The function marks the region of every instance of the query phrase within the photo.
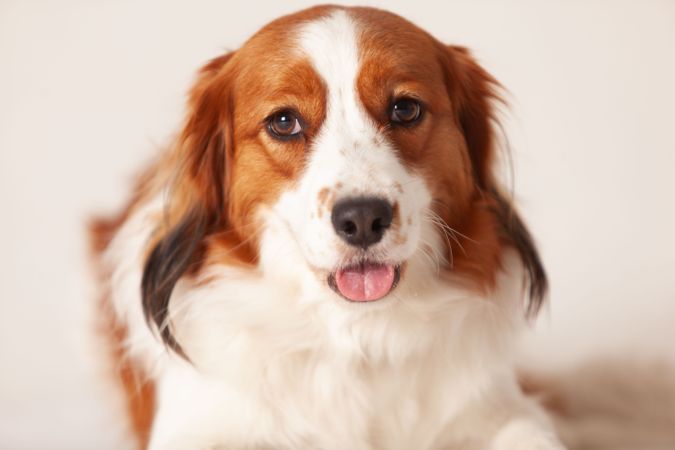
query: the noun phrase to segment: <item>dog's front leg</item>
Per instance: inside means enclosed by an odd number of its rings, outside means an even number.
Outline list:
[[[214,438],[203,422],[206,405],[200,405],[199,395],[190,395],[190,385],[180,385],[172,374],[167,374],[159,379],[157,383],[157,404],[149,441],[148,450],[210,450],[214,445]]]
[[[490,446],[491,450],[564,450],[565,448],[558,439],[554,431],[548,427],[529,417],[518,417],[508,421],[499,429],[494,437]]]
[[[440,448],[467,448],[485,450],[565,450],[565,446],[560,441],[551,422],[544,411],[531,399],[525,396],[512,376],[504,376],[478,397],[461,413],[457,417],[452,426],[447,429],[448,444]],[[467,442],[471,444],[457,444]]]
[[[227,434],[229,425],[232,425],[231,417],[225,417],[222,411],[222,405],[233,399],[228,398],[222,387],[206,379],[193,368],[184,363],[178,363],[164,371],[156,380],[157,390],[157,400],[156,411],[152,427],[148,450],[211,450],[217,448]]]
[[[520,389],[514,379],[509,379],[499,387],[495,403],[491,402],[492,415],[497,417],[496,427],[489,446],[490,450],[565,450],[565,446],[560,441],[551,422],[545,413],[534,400],[525,396]],[[490,414],[490,410],[485,412]]]

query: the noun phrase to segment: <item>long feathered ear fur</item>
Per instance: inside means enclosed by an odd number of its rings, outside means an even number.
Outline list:
[[[497,219],[501,240],[516,249],[524,265],[529,297],[526,312],[528,316],[536,315],[544,301],[548,288],[547,277],[532,236],[511,202],[500,190],[493,173],[495,154],[495,144],[494,127],[497,122],[495,115],[495,103],[504,103],[498,93],[500,84],[474,60],[466,48],[454,46],[447,46],[446,53],[449,75],[447,81],[454,106],[456,117],[462,130],[470,156],[476,184],[481,196],[489,201],[491,211]]]
[[[213,60],[203,68],[189,98],[188,117],[174,152],[170,157],[173,164],[181,169],[176,174],[171,188],[163,222],[145,263],[141,286],[142,302],[147,322],[157,327],[163,341],[180,355],[186,357],[181,347],[172,334],[170,325],[167,321],[170,297],[177,282],[184,275],[197,269],[205,250],[205,240],[209,235],[224,230],[228,225],[227,211],[228,161],[231,150],[229,125],[231,108],[228,92],[228,77],[223,75],[232,52]]]

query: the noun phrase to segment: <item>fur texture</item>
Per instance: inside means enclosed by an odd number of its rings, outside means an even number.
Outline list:
[[[139,380],[141,399],[129,388],[131,418],[141,446],[153,449],[269,448],[356,449],[563,449],[543,411],[520,391],[513,368],[512,345],[528,314],[536,314],[546,290],[546,278],[530,234],[495,181],[492,121],[497,84],[464,49],[443,44],[398,16],[368,8],[317,7],[271,22],[235,52],[216,58],[202,69],[190,96],[186,123],[174,147],[158,158],[139,180],[133,199],[119,217],[95,223],[93,235],[101,270],[110,335],[125,370]],[[392,205],[393,220],[380,241],[364,250],[344,243],[330,221],[335,202],[361,196],[376,197]],[[350,302],[335,293],[327,280],[338,271],[367,260],[398,268],[401,278],[385,297],[371,302]],[[391,121],[393,107],[402,98],[420,105],[419,120],[405,125]],[[280,110],[297,121],[302,133],[282,140],[269,127]],[[144,399],[153,406],[138,410]]]

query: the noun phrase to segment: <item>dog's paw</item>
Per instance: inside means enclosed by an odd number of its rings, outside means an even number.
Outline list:
[[[526,419],[520,419],[511,421],[502,428],[495,437],[491,446],[491,450],[566,450],[565,446],[559,441],[554,432]]]

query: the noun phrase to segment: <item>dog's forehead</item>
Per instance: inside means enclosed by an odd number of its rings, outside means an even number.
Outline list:
[[[359,55],[358,30],[356,22],[343,10],[336,10],[329,15],[302,25],[298,29],[298,50],[307,56],[320,74],[329,78],[333,75],[343,73],[347,71],[353,71],[358,63]]]
[[[326,81],[335,79],[338,75],[353,74],[357,83],[369,82],[368,78],[376,78],[384,73],[388,78],[424,80],[429,78],[432,73],[438,73],[437,50],[437,42],[427,33],[402,18],[387,12],[368,8],[355,8],[351,9],[337,9],[326,15],[297,26],[298,49],[309,58],[313,66]]]
[[[299,112],[312,132],[325,128],[326,120],[332,116],[337,124],[346,117],[353,132],[366,131],[359,124],[371,124],[377,127],[388,120],[387,111],[393,99],[412,95],[421,101],[431,110],[441,111],[448,109],[448,96],[440,94],[445,92],[444,70],[441,65],[441,45],[427,33],[404,19],[388,12],[367,8],[350,8],[329,6],[313,8],[275,21],[264,27],[235,53],[228,75],[233,76],[233,89],[237,124],[250,124],[238,131],[252,136],[257,133],[261,120],[282,108],[290,108]]]
[[[264,27],[243,46],[239,55],[244,64],[242,69],[250,79],[265,73],[278,75],[280,79],[308,63],[327,85],[339,75],[348,72],[358,76],[358,81],[368,82],[367,78],[381,78],[384,72],[388,78],[423,80],[438,72],[438,43],[427,33],[401,17],[385,11],[369,8],[353,8],[330,6],[320,6],[278,19]]]

